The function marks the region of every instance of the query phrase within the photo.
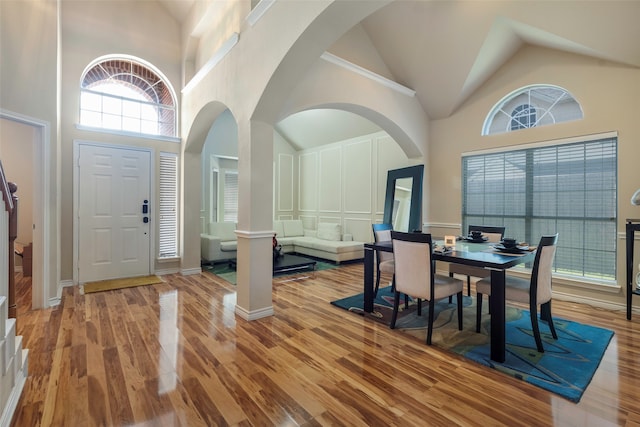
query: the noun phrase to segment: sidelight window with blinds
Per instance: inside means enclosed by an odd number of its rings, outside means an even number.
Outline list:
[[[159,210],[159,237],[158,242],[159,250],[158,254],[160,258],[169,258],[178,256],[178,217],[177,213],[178,207],[178,158],[176,154],[161,152],[159,158],[159,170],[160,174],[159,185],[159,193],[160,197]]]
[[[224,176],[224,210],[223,217],[225,222],[237,222],[238,218],[238,175],[237,171],[225,171]]]
[[[614,281],[616,276],[617,196],[617,135],[599,135],[593,139],[551,144],[542,144],[527,148],[496,152],[464,155],[462,160],[463,188],[462,215],[463,229],[467,229],[469,224],[506,226],[505,236],[536,244],[542,235],[559,232],[559,239],[554,268],[556,274],[596,281]]]

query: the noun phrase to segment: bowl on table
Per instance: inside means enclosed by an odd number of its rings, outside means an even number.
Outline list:
[[[471,231],[470,236],[471,237],[475,240],[478,240],[482,238],[482,233],[481,231],[473,230],[475,231]]]
[[[517,245],[517,240],[513,238],[502,238],[504,239],[500,242],[504,248],[510,249],[511,248],[515,248]]]

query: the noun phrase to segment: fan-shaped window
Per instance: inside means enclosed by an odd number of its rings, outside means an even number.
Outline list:
[[[112,58],[102,59],[87,68],[82,78],[80,106],[80,124],[86,126],[135,133],[175,137],[177,133],[175,96],[166,79],[148,65],[130,58]]]
[[[536,108],[528,104],[524,104],[515,108],[512,113],[511,125],[510,130],[514,130],[532,127],[535,126],[536,120]]]
[[[542,85],[533,85],[518,90],[508,95],[496,104],[485,120],[482,135],[490,135],[534,127],[554,124],[583,118],[582,108],[572,95],[562,88],[556,86]]]

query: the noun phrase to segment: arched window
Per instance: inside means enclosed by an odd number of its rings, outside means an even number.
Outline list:
[[[570,93],[561,87],[548,85],[532,85],[518,90],[508,95],[496,104],[488,115],[483,126],[482,135],[489,135],[540,126],[550,125],[561,122],[583,119],[582,108]]]
[[[536,108],[528,104],[524,104],[516,107],[513,111],[511,115],[511,125],[510,130],[514,130],[527,128],[535,126],[536,120]]]
[[[157,71],[140,60],[127,57],[110,57],[99,59],[87,68],[81,79],[80,124],[84,126],[134,133],[172,137],[177,136],[175,95],[167,80]]]

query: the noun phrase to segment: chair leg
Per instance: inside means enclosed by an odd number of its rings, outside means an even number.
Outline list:
[[[467,295],[469,296],[471,295],[470,291],[471,287],[471,283],[470,276],[467,276]]]
[[[426,341],[426,345],[431,345],[432,339],[432,335],[434,319],[435,303],[434,299],[433,299],[429,301],[428,327]]]
[[[418,308],[417,306],[417,315],[420,316],[421,316],[422,301],[423,300],[419,299],[417,301]]]
[[[463,296],[462,292],[458,292],[460,293],[457,293],[457,302],[458,316],[459,330],[463,330]]]
[[[390,325],[390,329],[394,329],[395,327],[396,322],[398,313],[399,303],[400,293],[396,291],[394,293],[394,303],[391,322]]]
[[[477,295],[477,299],[476,306],[477,304],[476,321],[476,332],[478,333],[480,332],[481,318],[482,306],[483,294],[478,293]]]
[[[545,320],[548,324],[550,330],[552,334],[553,338],[557,340],[558,338],[553,321],[553,319],[551,313],[551,301],[541,305],[541,317],[540,315],[541,320]]]
[[[404,296],[404,299],[405,309],[408,309],[409,305],[409,297],[406,293]]]
[[[379,291],[380,277],[380,271],[378,268],[377,272],[376,281],[374,292],[374,298],[377,297],[378,289]]]
[[[544,351],[539,328],[538,320],[537,307],[530,307],[530,314],[532,326],[532,330],[535,340],[538,352],[543,353]]]
[[[451,294],[448,298],[449,305],[450,304],[453,302],[452,297],[452,296]],[[449,275],[450,278],[453,278],[454,276],[454,274],[450,272]]]

